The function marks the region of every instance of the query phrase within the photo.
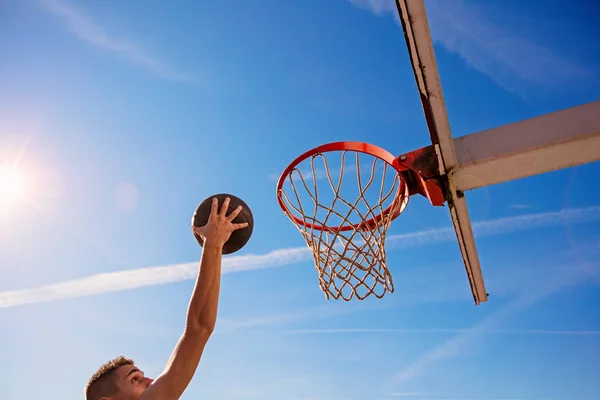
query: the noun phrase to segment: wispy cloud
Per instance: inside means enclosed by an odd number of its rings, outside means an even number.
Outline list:
[[[0,308],[54,301],[133,289],[148,286],[161,285],[193,279],[197,276],[198,262],[151,267],[100,274],[28,289],[0,292]],[[562,211],[531,214],[515,217],[510,217],[474,223],[473,229],[477,237],[496,235],[528,230],[545,228],[567,224],[575,224],[600,220],[600,206],[586,208],[568,209]],[[296,247],[276,250],[262,255],[247,255],[226,257],[223,262],[223,274],[279,267],[312,260],[312,253],[305,247]],[[428,245],[456,240],[453,228],[438,228],[390,236],[385,244],[388,250]]]
[[[193,75],[184,73],[177,70],[167,62],[152,56],[143,51],[138,45],[113,37],[101,27],[95,23],[69,3],[63,0],[38,0],[41,7],[48,12],[62,19],[73,33],[82,40],[88,43],[120,57],[132,64],[162,78],[180,82],[193,83],[197,82],[197,77]]]
[[[432,38],[447,50],[460,55],[467,64],[486,75],[502,87],[512,92],[518,92],[522,84],[532,84],[540,88],[558,88],[589,77],[591,72],[584,66],[564,55],[529,38],[520,26],[506,26],[507,19],[498,14],[498,10],[487,7],[478,7],[463,0],[428,0],[427,7],[431,30]]]
[[[292,177],[297,184],[302,184],[302,179],[306,182],[316,181],[331,178],[335,182],[339,179],[341,170],[340,168],[330,167],[326,169],[318,167],[313,169],[307,168],[303,170],[298,169],[292,172]],[[356,169],[355,165],[344,166],[344,170],[342,176],[344,176],[349,173],[355,173]],[[282,174],[274,174],[269,175],[269,179],[273,181],[278,181],[281,175]],[[289,176],[287,178],[289,181]]]
[[[498,327],[515,314],[568,287],[575,285],[589,277],[589,270],[575,265],[564,265],[551,271],[547,271],[543,279],[524,289],[517,298],[480,321],[467,330],[461,331],[456,335],[428,351],[407,367],[395,373],[392,379],[397,383],[404,384],[423,374],[435,363],[448,358],[456,357],[463,351],[474,346],[476,341],[486,334],[492,332],[543,334],[552,334],[549,330],[514,331],[498,329]],[[554,331],[554,334],[575,335],[577,331]],[[581,331],[582,334],[597,335],[597,331]]]
[[[357,7],[368,10],[372,12],[377,15],[383,15],[390,14],[397,15],[397,9],[396,5],[395,0],[348,0],[349,2]]]
[[[534,208],[531,205],[519,203],[515,203],[517,204],[508,204],[508,208],[514,209],[518,209],[522,210]]]
[[[287,330],[286,333],[297,334],[354,334],[358,333],[373,334],[420,334],[429,333],[433,334],[442,333],[468,333],[473,331],[473,327],[469,328],[359,328],[337,329],[307,329]],[[489,329],[485,331],[486,334],[507,335],[537,335],[560,336],[600,336],[600,330],[561,330],[539,329]]]
[[[586,79],[593,78],[597,79],[597,75],[587,67],[555,50],[534,41],[525,31],[534,21],[518,26],[514,20],[512,26],[507,26],[507,19],[494,5],[471,2],[463,0],[426,0],[427,11],[432,40],[449,52],[457,54],[471,67],[487,76],[504,89],[521,95],[524,83],[543,89],[567,87],[576,81],[589,83]],[[377,15],[393,15],[397,20],[397,10],[394,0],[347,0],[354,5],[370,11]]]

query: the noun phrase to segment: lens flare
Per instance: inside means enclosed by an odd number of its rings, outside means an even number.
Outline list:
[[[5,209],[18,205],[26,200],[27,193],[27,178],[25,174],[13,167],[0,164],[0,208]]]

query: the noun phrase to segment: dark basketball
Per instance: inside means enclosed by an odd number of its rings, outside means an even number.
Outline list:
[[[222,193],[206,198],[197,208],[193,216],[192,221],[193,226],[198,227],[204,226],[207,222],[210,215],[212,204],[212,198],[217,197],[219,205],[218,210],[220,211],[225,198],[229,197],[230,199],[227,215],[234,211],[240,204],[243,208],[233,221],[233,223],[241,223],[248,222],[248,227],[236,230],[231,234],[230,238],[223,247],[223,254],[230,254],[239,250],[247,244],[253,232],[253,216],[251,210],[244,201],[237,197],[230,194]],[[196,234],[193,234],[200,245],[203,246],[204,240]]]

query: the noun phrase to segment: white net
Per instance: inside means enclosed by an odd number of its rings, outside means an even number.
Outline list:
[[[394,292],[393,280],[386,264],[385,240],[387,231],[393,219],[403,211],[409,200],[408,188],[400,174],[386,162],[375,156],[355,151],[344,150],[325,154],[319,153],[309,157],[295,167],[285,178],[285,182],[278,194],[285,205],[284,212],[301,233],[314,256],[315,267],[318,273],[320,287],[326,298],[350,300],[355,297],[362,300],[371,295],[381,298],[388,292]]]

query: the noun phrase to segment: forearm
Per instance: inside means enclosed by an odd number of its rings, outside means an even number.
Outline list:
[[[200,269],[188,308],[187,321],[188,327],[197,328],[211,332],[215,327],[217,316],[220,287],[222,255],[222,246],[216,245],[210,242],[206,242],[203,247],[200,265]]]
[[[241,205],[227,217],[229,199],[225,200],[222,207],[223,212],[219,213],[216,197],[213,201],[210,219],[204,227],[193,227],[194,232],[205,238],[203,246],[199,272],[188,307],[186,327],[167,363],[165,370],[145,391],[140,400],[174,400],[179,398],[191,380],[201,359],[204,348],[216,325],[220,287],[223,243],[227,241],[234,230],[246,227],[249,223],[233,224],[232,222],[241,209]]]

